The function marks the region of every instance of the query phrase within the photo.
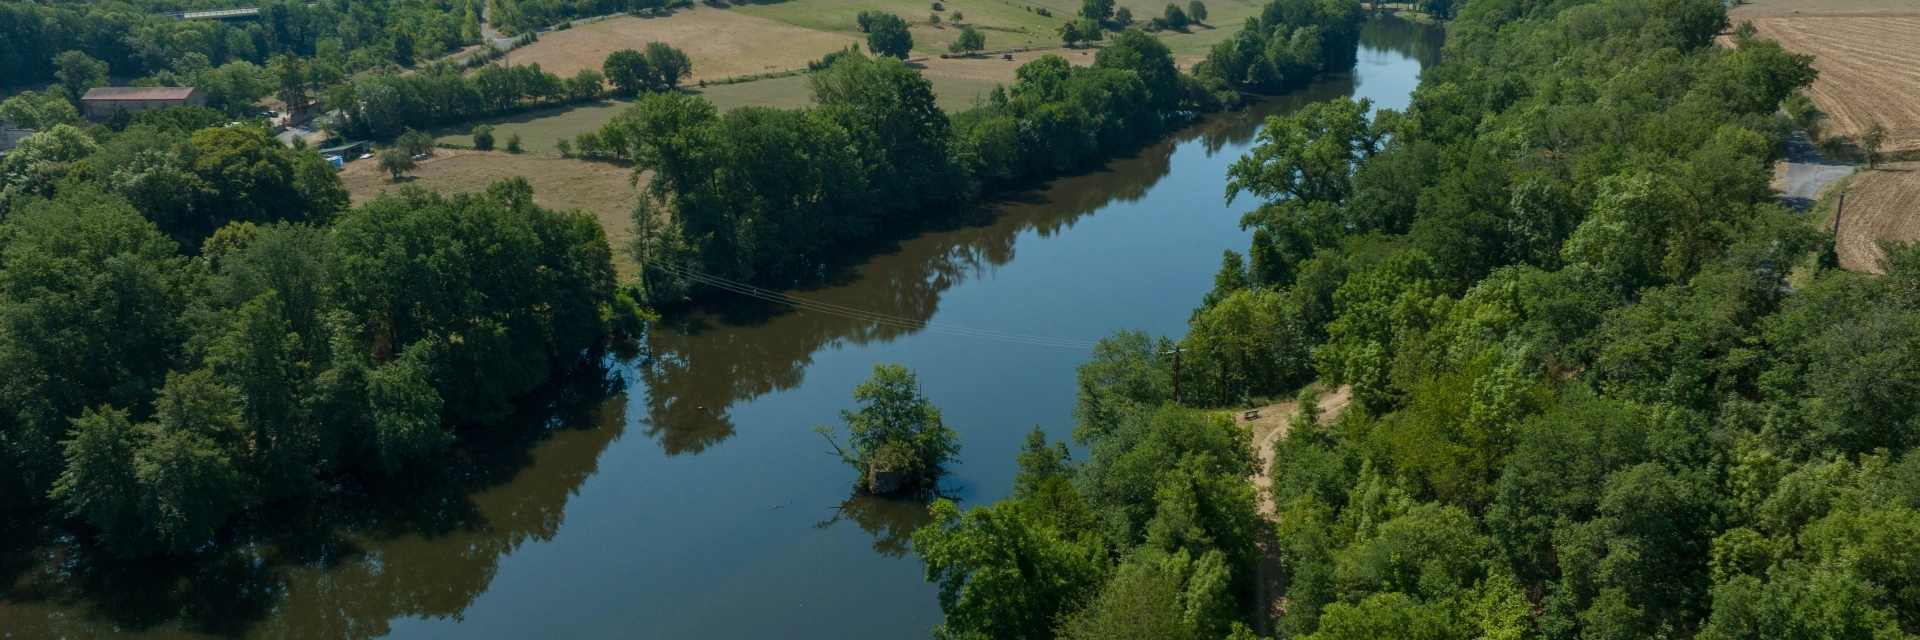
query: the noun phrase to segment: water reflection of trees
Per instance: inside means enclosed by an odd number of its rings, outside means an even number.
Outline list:
[[[882,497],[855,490],[848,498],[835,508],[833,516],[814,525],[815,529],[827,529],[844,520],[850,521],[874,538],[872,549],[885,557],[900,558],[911,550],[911,536],[914,531],[932,522],[928,507],[936,496],[932,494],[908,497]]]
[[[1391,16],[1381,16],[1367,21],[1362,25],[1359,42],[1362,49],[1389,51],[1418,61],[1423,69],[1438,65],[1444,40],[1444,29],[1437,25]]]
[[[824,348],[890,341],[919,329],[810,312],[740,296],[718,295],[689,308],[674,310],[647,336],[640,376],[648,390],[645,430],[669,455],[696,454],[731,437],[735,429],[727,413],[732,404],[799,385],[814,353]],[[1172,153],[1178,142],[1199,134],[1188,134],[1144,148],[1132,157],[1113,160],[1100,170],[1052,181],[1046,188],[1014,193],[991,205],[943,214],[916,232],[889,243],[849,253],[857,257],[845,263],[821,265],[821,285],[792,292],[812,300],[923,323],[937,313],[941,295],[953,286],[985,275],[1015,259],[1015,238],[1030,230],[1047,237],[1071,227],[1079,219],[1115,201],[1138,199],[1170,171]]]
[[[61,524],[8,522],[0,557],[0,579],[9,585],[0,600],[0,626],[20,637],[107,637],[130,632],[162,637],[202,635],[283,638],[367,638],[385,635],[395,617],[456,617],[488,588],[501,558],[531,540],[548,540],[558,531],[569,497],[596,471],[599,455],[623,430],[625,381],[600,366],[561,379],[520,402],[522,409],[501,424],[464,430],[455,454],[446,464],[393,477],[346,477],[314,499],[265,505],[227,528],[220,541],[189,557],[129,560],[106,554]],[[532,464],[536,450],[542,464]]]
[[[988,273],[1015,258],[1015,239],[1026,230],[1047,237],[1072,227],[1080,219],[1115,202],[1138,200],[1171,171],[1172,152],[1180,145],[1197,139],[1209,157],[1230,145],[1247,145],[1267,115],[1289,112],[1309,103],[1351,94],[1355,88],[1353,74],[1341,74],[1286,95],[1260,99],[1243,111],[1215,115],[1127,158],[1113,160],[1100,170],[1054,180],[1043,188],[1014,193],[991,205],[945,214],[900,240],[851,252],[848,262],[820,265],[818,283],[792,293],[813,300],[924,323],[937,312],[940,296],[953,286]],[[645,340],[649,357],[639,374],[648,389],[646,431],[670,455],[697,454],[731,437],[735,431],[727,412],[735,403],[799,385],[815,351],[839,345],[887,342],[917,330],[813,312],[800,313],[789,307],[729,294],[710,296],[694,307],[672,311]],[[1414,30],[1434,28],[1394,18],[1370,20],[1362,35],[1363,43],[1413,37]]]

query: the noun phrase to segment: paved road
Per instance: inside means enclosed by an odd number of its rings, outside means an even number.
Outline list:
[[[1785,160],[1787,164],[1786,186],[1781,199],[1791,206],[1803,209],[1811,205],[1818,197],[1820,190],[1826,186],[1853,173],[1855,166],[1821,157],[1815,151],[1811,143],[1802,132],[1795,131],[1788,140]]]

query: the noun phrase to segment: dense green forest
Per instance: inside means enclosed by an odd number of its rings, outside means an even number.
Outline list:
[[[1173,125],[1238,99],[1233,86],[1213,75],[1211,82],[1178,71],[1168,48],[1151,35],[1128,29],[1107,40],[1091,66],[1075,66],[1051,54],[1019,67],[1014,85],[995,88],[984,105],[948,117],[935,104],[931,83],[893,56],[866,57],[855,51],[837,53],[810,77],[815,107],[791,110],[743,108],[722,115],[704,99],[676,94],[650,95],[590,137],[599,154],[635,160],[636,171],[653,170],[646,201],[635,215],[638,234],[631,252],[642,267],[639,289],[648,304],[668,304],[702,291],[710,278],[788,285],[816,274],[825,256],[886,229],[906,227],[986,194],[1079,169],[1160,138]],[[1340,54],[1316,44],[1291,52],[1300,59],[1285,78],[1262,79],[1255,88],[1291,86],[1353,62],[1353,39],[1364,14],[1356,0],[1284,1],[1275,6],[1308,8],[1268,10],[1262,33],[1325,31],[1346,45]]]
[[[209,108],[142,111],[123,132],[59,125],[24,140],[0,165],[0,466],[0,508],[20,521],[48,513],[64,516],[107,549],[130,555],[191,552],[214,540],[222,524],[246,509],[340,490],[343,477],[381,478],[441,459],[465,426],[497,422],[552,375],[592,362],[609,334],[636,331],[639,310],[618,293],[607,237],[591,214],[540,209],[524,179],[499,181],[482,193],[445,197],[411,189],[352,208],[335,172],[313,151],[288,149],[259,127],[232,124]]]
[[[1920,631],[1920,377],[1920,248],[1890,247],[1883,277],[1838,271],[1816,217],[1772,202],[1769,165],[1792,127],[1777,106],[1815,77],[1809,60],[1768,41],[1713,42],[1728,21],[1718,0],[1470,0],[1459,5],[1439,67],[1428,68],[1405,113],[1340,99],[1269,120],[1254,149],[1231,167],[1228,195],[1260,200],[1242,223],[1256,232],[1248,254],[1231,253],[1180,342],[1125,331],[1104,341],[1080,372],[1075,439],[1089,448],[1085,461],[1069,462],[1065,445],[1031,437],[1012,498],[963,512],[943,501],[914,542],[947,617],[937,636],[955,638],[1250,638],[1255,608],[1281,603],[1274,636],[1322,638],[1907,638]],[[1255,456],[1242,429],[1209,408],[1255,405],[1301,390],[1302,409],[1272,453],[1273,521],[1256,516]],[[1277,562],[1279,592],[1254,603],[1261,558]],[[1353,402],[1337,415],[1318,415],[1320,393],[1347,386]],[[1180,404],[1172,396],[1174,347],[1184,348]]]

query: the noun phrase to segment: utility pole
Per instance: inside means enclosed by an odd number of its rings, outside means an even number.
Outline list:
[[[1184,351],[1184,348],[1177,347],[1169,351],[1163,352],[1162,356],[1170,354],[1174,356],[1173,389],[1173,398],[1177,404],[1181,401],[1180,386],[1181,355]]]
[[[1838,195],[1834,220],[1834,226],[1833,230],[1834,236],[1834,249],[1837,260],[1838,250],[1838,245],[1840,237],[1842,216],[1844,211],[1845,194],[1844,192]]]

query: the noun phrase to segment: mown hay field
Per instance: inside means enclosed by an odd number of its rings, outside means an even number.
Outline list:
[[[542,35],[539,41],[512,51],[507,58],[510,64],[539,63],[544,70],[568,76],[583,68],[600,69],[609,53],[623,49],[643,49],[647,42],[663,42],[685,51],[692,62],[692,75],[682,79],[682,86],[696,86],[698,81],[805,68],[807,62],[861,41],[848,35],[823,32],[729,10],[700,6],[654,17],[623,16]]]
[[[604,100],[598,102],[530,111],[509,115],[489,117],[430,130],[439,144],[466,147],[472,146],[471,130],[477,124],[487,124],[495,127],[494,135],[496,148],[503,149],[509,136],[518,133],[522,141],[522,150],[557,155],[556,141],[561,138],[572,139],[578,132],[596,130],[632,104],[630,100]]]
[[[517,133],[522,137],[522,150],[558,155],[557,141],[562,138],[571,139],[580,132],[595,131],[633,104],[631,99],[608,99],[593,103],[552,108],[486,118],[431,130],[439,144],[461,147],[472,147],[471,130],[476,124],[494,125],[495,146],[503,149],[508,136]],[[749,82],[687,89],[691,93],[707,98],[722,112],[745,106],[796,108],[810,105],[811,92],[805,76],[788,76]]]
[[[1901,163],[1859,173],[1853,177],[1845,192],[1844,207],[1840,209],[1836,249],[1842,267],[1851,270],[1879,273],[1878,261],[1883,254],[1878,245],[1879,241],[1912,242],[1920,239],[1920,163]]]
[[[1905,15],[1755,15],[1736,18],[1752,21],[1759,37],[1777,40],[1788,50],[1816,56],[1813,64],[1820,76],[1806,92],[1829,118],[1822,134],[1857,139],[1875,120],[1889,131],[1882,150],[1903,151],[1920,149],[1920,13]]]
[[[810,29],[862,38],[855,19],[860,10],[893,13],[909,21],[917,53],[932,56],[948,52],[947,46],[958,37],[961,28],[952,22],[954,12],[963,14],[962,24],[971,24],[984,31],[987,50],[998,50],[1061,44],[1055,29],[1075,16],[1080,7],[1078,0],[941,0],[942,11],[933,11],[931,0],[810,0],[733,5],[733,11],[775,20]],[[1255,0],[1205,0],[1209,15],[1206,25],[1196,25],[1183,32],[1158,33],[1176,55],[1203,56],[1208,46],[1237,32],[1248,16],[1256,15],[1265,3]],[[1129,8],[1138,26],[1163,13],[1168,0],[1118,0],[1115,6]],[[941,16],[941,23],[933,24],[930,19],[933,14]],[[1046,9],[1052,16],[1041,16],[1037,9]],[[1184,10],[1188,0],[1179,0]]]
[[[579,209],[593,214],[607,233],[616,250],[615,263],[624,275],[634,271],[630,262],[619,250],[631,236],[630,215],[640,190],[630,183],[631,168],[617,164],[570,159],[541,153],[511,154],[499,151],[486,152],[440,148],[400,182],[391,182],[390,175],[380,171],[374,159],[359,160],[345,165],[339,174],[355,205],[363,204],[386,192],[396,192],[409,185],[444,194],[484,191],[491,183],[513,176],[524,176],[534,188],[534,200],[538,205],[557,210]]]

